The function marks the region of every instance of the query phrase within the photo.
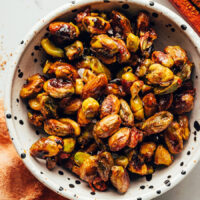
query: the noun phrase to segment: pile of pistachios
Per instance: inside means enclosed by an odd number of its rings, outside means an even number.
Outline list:
[[[188,118],[186,114],[193,109],[195,92],[191,78],[193,63],[189,61],[185,50],[178,46],[167,46],[163,52],[155,50],[153,44],[157,37],[155,30],[151,26],[149,14],[143,10],[129,19],[123,14],[114,10],[109,14],[97,11],[93,12],[88,7],[76,15],[74,21],[70,22],[58,21],[50,23],[48,29],[49,31],[41,41],[42,50],[45,55],[46,61],[43,67],[43,74],[35,74],[29,77],[20,92],[20,96],[29,107],[28,118],[30,124],[47,133],[30,147],[31,156],[41,159],[45,159],[47,168],[52,171],[58,163],[64,168],[71,171],[88,183],[92,190],[105,191],[111,183],[120,193],[124,193],[128,190],[130,183],[130,176],[139,175],[143,176],[151,174],[160,166],[168,166],[172,164],[175,156],[183,150],[184,141],[188,140],[190,134]]]

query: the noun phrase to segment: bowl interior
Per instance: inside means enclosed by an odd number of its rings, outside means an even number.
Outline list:
[[[190,121],[191,135],[189,141],[184,145],[184,149],[182,153],[176,157],[174,162],[170,167],[161,169],[154,173],[151,180],[147,177],[139,178],[135,181],[131,181],[131,185],[127,193],[123,195],[120,195],[112,189],[105,192],[97,192],[93,194],[87,184],[81,181],[81,183],[77,182],[78,178],[58,166],[52,171],[48,171],[43,161],[32,158],[29,154],[29,147],[39,138],[43,136],[43,132],[38,134],[32,126],[30,126],[27,120],[27,109],[19,97],[19,92],[27,77],[35,73],[42,72],[41,64],[44,62],[43,53],[38,47],[40,44],[41,39],[47,31],[47,25],[45,25],[35,36],[29,43],[17,64],[12,84],[11,99],[11,104],[12,122],[14,126],[15,132],[11,131],[11,136],[15,144],[19,154],[26,153],[26,157],[24,161],[27,166],[37,178],[46,185],[64,196],[73,199],[96,199],[100,200],[107,199],[111,199],[115,198],[116,200],[129,199],[141,199],[152,198],[163,193],[183,178],[188,172],[187,170],[197,162],[197,157],[199,157],[200,136],[195,134],[194,122],[199,120],[200,116],[198,112],[200,108],[199,99],[199,93],[196,94],[194,108],[190,116]],[[199,70],[200,58],[196,48],[180,27],[174,23],[163,14],[164,10],[155,11],[155,6],[150,7],[147,0],[145,6],[135,2],[114,2],[110,3],[106,1],[104,2],[100,2],[91,4],[92,9],[96,9],[108,12],[115,9],[119,10],[133,17],[141,10],[145,10],[150,13],[152,22],[155,26],[154,27],[159,36],[155,43],[155,50],[162,50],[168,45],[179,45],[186,50],[190,58],[195,64],[195,68],[193,74],[194,86],[198,92],[200,85],[198,75],[200,78]],[[67,21],[73,20],[74,17],[84,6],[73,5],[66,9],[66,14],[59,17]],[[22,124],[20,120],[23,120],[23,126]],[[58,172],[63,170],[64,174],[60,172]]]

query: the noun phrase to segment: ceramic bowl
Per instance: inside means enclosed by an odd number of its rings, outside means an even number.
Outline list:
[[[200,155],[199,147],[200,145],[200,127],[198,121],[200,122],[200,103],[200,87],[200,58],[199,39],[192,29],[183,19],[167,8],[155,2],[147,0],[129,0],[123,1],[95,0],[81,0],[68,3],[56,10],[43,19],[38,22],[24,39],[21,43],[16,57],[8,75],[5,99],[5,112],[7,119],[7,123],[11,138],[19,154],[27,167],[36,178],[48,187],[61,195],[70,199],[90,200],[109,200],[113,199],[118,200],[151,199],[162,194],[173,187],[183,179],[199,161]],[[27,119],[27,109],[19,97],[19,92],[26,79],[31,75],[42,70],[41,65],[43,56],[39,46],[41,39],[47,31],[48,24],[52,21],[59,18],[70,21],[81,9],[89,4],[93,9],[97,9],[103,11],[110,11],[114,9],[118,9],[135,16],[139,10],[145,10],[149,12],[155,29],[159,36],[155,43],[156,50],[161,50],[168,45],[179,45],[186,50],[190,58],[195,64],[195,68],[193,74],[194,85],[197,91],[194,108],[190,115],[190,121],[191,135],[189,141],[185,144],[184,149],[180,155],[176,156],[175,160],[171,166],[156,171],[152,177],[143,177],[131,182],[130,188],[126,194],[122,195],[111,189],[105,192],[100,192],[92,193],[87,184],[81,181],[74,175],[58,166],[52,171],[47,170],[43,161],[35,159],[29,155],[29,147],[43,135],[30,126]]]

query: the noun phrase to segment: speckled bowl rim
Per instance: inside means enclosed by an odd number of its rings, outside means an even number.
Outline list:
[[[4,103],[5,111],[5,115],[11,112],[12,85],[16,69],[21,58],[24,52],[28,46],[33,37],[46,25],[56,18],[68,12],[69,9],[76,9],[77,6],[83,6],[90,3],[103,2],[103,0],[76,0],[78,1],[73,1],[64,5],[53,11],[49,14],[36,23],[33,27],[24,38],[24,43],[19,45],[17,52],[18,52],[14,58],[13,63],[8,71],[7,84],[5,91]],[[185,30],[185,33],[190,40],[196,48],[200,57],[200,40],[198,36],[187,22],[182,18],[166,7],[158,3],[154,2],[154,7],[149,4],[153,1],[145,0],[125,0],[124,3],[133,3],[137,5],[143,6],[145,8],[149,8],[158,12],[162,12],[164,16],[174,22],[179,28],[183,24],[187,25],[187,30]],[[56,192],[58,191],[58,185],[56,184],[44,174],[41,177],[40,170],[31,163],[28,158],[23,160],[24,163],[29,170],[39,181],[43,183],[49,188]],[[14,139],[13,143],[19,155],[20,155],[21,151],[21,145],[18,139],[15,129],[14,125],[14,121],[11,117],[11,119],[6,119],[7,126],[9,131],[10,137]],[[166,192],[171,189],[186,177],[186,176],[179,175],[171,179],[171,183],[172,187],[166,187],[162,183],[158,189],[162,191],[162,194]],[[195,154],[194,154],[193,158],[197,161],[195,165],[191,163],[187,165],[186,169],[188,173],[193,169],[200,159],[200,152]],[[65,191],[59,192],[59,194],[70,199],[74,199],[73,193],[69,190]],[[151,199],[155,197],[160,196],[152,191],[151,193],[145,194],[140,197],[143,199]],[[88,200],[88,197],[79,197],[79,199],[84,200]],[[112,3],[113,0],[109,1]]]

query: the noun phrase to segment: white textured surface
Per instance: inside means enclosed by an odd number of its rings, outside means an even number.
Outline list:
[[[42,17],[54,9],[67,2],[67,0],[20,0],[0,0],[1,4],[0,9],[0,65],[5,61],[8,63],[4,67],[5,69],[9,68],[10,62],[12,57],[15,53],[15,49],[20,42],[23,38],[23,37],[36,22]],[[198,165],[192,172],[192,173],[185,178],[180,184],[165,194],[155,200],[186,200],[190,199],[195,200],[199,200],[200,194],[199,186],[200,176],[200,168]],[[2,67],[0,67],[0,98],[4,97],[3,96],[3,90],[6,83],[6,70],[2,70]],[[175,11],[175,9],[169,4],[167,0],[156,0],[154,1],[159,2],[172,9]]]

